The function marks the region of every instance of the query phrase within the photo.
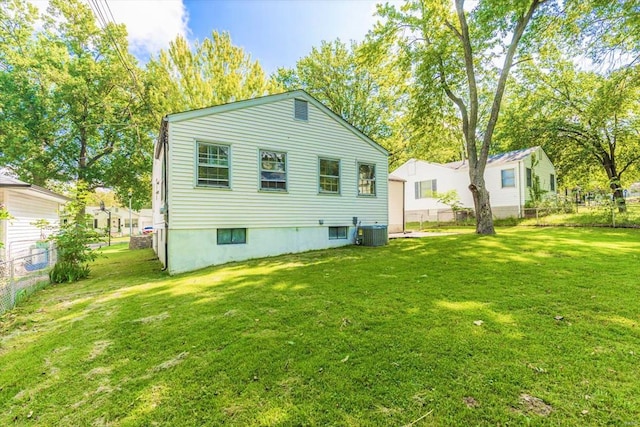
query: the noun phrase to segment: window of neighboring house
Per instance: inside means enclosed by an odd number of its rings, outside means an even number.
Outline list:
[[[319,193],[332,193],[336,194],[340,193],[340,164],[339,160],[324,159],[320,157],[319,162]]]
[[[246,228],[229,228],[227,229],[217,229],[217,245],[234,244],[246,244]]]
[[[280,152],[260,150],[260,190],[287,191],[287,176],[286,153]]]
[[[376,192],[376,188],[375,183],[376,179],[375,172],[375,164],[358,163],[358,195],[375,196]]]
[[[98,219],[94,219],[94,227],[92,228],[98,228]]]
[[[308,119],[308,102],[305,100],[298,99],[294,99],[294,115],[295,119],[307,121]]]
[[[556,189],[555,176],[554,174],[550,174],[550,191],[555,191]]]
[[[526,186],[529,188],[533,187],[532,186],[532,169],[530,168],[526,168]]]
[[[515,187],[515,169],[503,169],[505,170],[501,170],[501,176],[502,188],[513,187]]]
[[[336,226],[334,227],[329,227],[329,239],[332,240],[343,239],[347,239],[347,237],[348,227],[344,226]]]
[[[198,156],[197,163],[197,185],[229,188],[230,165],[229,146],[198,142],[197,145]]]
[[[428,198],[432,198],[436,197],[437,193],[437,182],[436,178],[431,180],[421,181],[415,183],[415,199]]]

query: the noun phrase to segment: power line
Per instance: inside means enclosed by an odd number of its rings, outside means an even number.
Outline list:
[[[107,1],[108,0],[101,0],[104,2],[105,8],[103,8],[98,0],[88,0],[89,5],[100,26],[102,27],[114,48],[120,61],[131,76],[134,86],[144,105],[153,113],[153,110],[145,98],[142,92],[138,81],[134,71],[130,68],[128,61],[122,52],[117,41],[109,29],[109,24],[117,25],[115,18]]]

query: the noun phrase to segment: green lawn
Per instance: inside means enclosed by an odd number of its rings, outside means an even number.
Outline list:
[[[170,278],[162,272],[151,251],[128,251],[123,244],[107,249],[94,266],[91,280],[51,287],[34,294],[18,308],[0,317],[0,425],[113,426],[314,425],[318,426],[545,425],[638,425],[640,410],[640,229],[501,228],[494,238],[469,234],[397,240],[382,248],[353,247],[230,264]]]

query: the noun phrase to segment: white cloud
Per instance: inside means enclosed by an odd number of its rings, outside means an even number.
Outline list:
[[[103,15],[111,21],[113,15],[113,19],[118,24],[123,24],[127,27],[129,47],[130,52],[139,58],[145,60],[151,55],[158,53],[160,49],[166,48],[179,34],[187,38],[189,34],[188,23],[188,12],[182,0],[91,0],[83,0],[85,4],[89,4],[96,14],[95,7],[96,2]],[[45,12],[49,4],[49,0],[30,0],[41,12]]]
[[[112,0],[97,0],[102,5],[107,3],[117,24],[123,24],[127,27],[130,52],[139,57],[146,57],[156,53],[161,49],[168,47],[169,43],[179,35],[187,37],[189,33],[188,26],[188,14],[185,6],[181,0],[165,0],[161,1],[139,0],[116,1]]]

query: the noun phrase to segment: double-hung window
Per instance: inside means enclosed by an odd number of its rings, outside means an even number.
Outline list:
[[[376,182],[375,165],[366,163],[358,163],[358,195],[375,196],[376,192],[376,188],[375,184]]]
[[[501,180],[502,188],[513,187],[515,187],[515,169],[503,169],[505,170],[501,170]]]
[[[336,194],[340,193],[340,164],[339,160],[319,158],[319,193],[332,193]]]
[[[526,184],[527,188],[531,188],[532,187],[533,177],[532,169],[530,168],[526,168]]]
[[[555,176],[554,174],[550,174],[550,191],[555,192],[556,188]]]
[[[272,151],[260,150],[260,190],[287,191],[287,174],[286,153]]]
[[[208,186],[229,188],[230,164],[230,157],[229,146],[201,142],[197,142],[197,185],[202,186]]]
[[[428,198],[435,198],[437,195],[437,182],[436,178],[431,180],[421,181],[415,183],[415,199]]]

